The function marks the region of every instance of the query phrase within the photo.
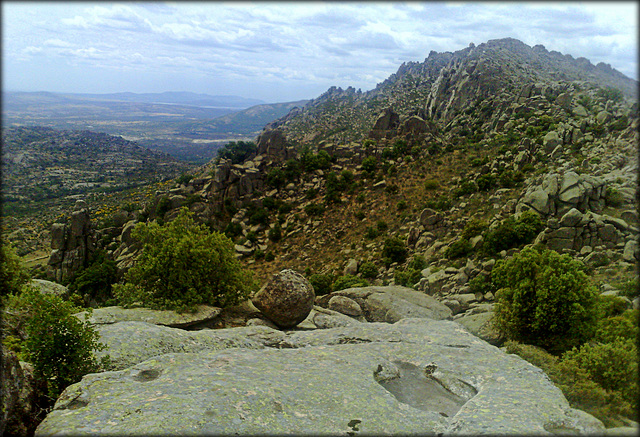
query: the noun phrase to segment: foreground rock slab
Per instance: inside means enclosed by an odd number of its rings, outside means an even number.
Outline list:
[[[259,349],[234,348],[194,353],[171,353],[157,356],[123,370],[86,375],[82,381],[67,388],[36,432],[36,436],[63,435],[185,435],[262,435],[267,434],[326,435],[533,434],[563,433],[602,434],[602,422],[585,413],[571,408],[562,394],[539,369],[514,355],[508,355],[471,334],[455,322],[424,319],[404,319],[394,324],[361,323],[343,327],[284,333],[264,326],[246,327],[261,338],[280,339],[276,342],[259,341],[266,347]],[[238,332],[242,327],[217,332],[231,331]]]
[[[205,305],[199,305],[194,313],[179,313],[174,311],[162,310],[154,310],[146,308],[124,308],[119,306],[115,306],[99,308],[93,310],[91,315],[88,319],[89,322],[96,325],[111,324],[128,321],[136,321],[179,328],[185,328],[200,324],[205,323],[214,319],[221,313],[221,308],[213,307]],[[75,314],[83,321],[87,312],[85,311]]]

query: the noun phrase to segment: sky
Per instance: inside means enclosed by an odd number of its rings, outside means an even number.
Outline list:
[[[23,2],[2,1],[2,89],[8,91],[38,91],[87,93],[188,91],[213,95],[235,95],[273,103],[315,98],[332,86],[370,90],[396,71],[403,62],[424,61],[431,50],[452,52],[493,39],[513,37],[530,46],[542,44],[546,49],[589,59],[593,64],[604,62],[633,79],[638,79],[638,5],[636,1],[609,2],[354,2]]]

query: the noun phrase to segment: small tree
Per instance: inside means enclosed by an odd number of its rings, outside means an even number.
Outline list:
[[[200,304],[205,304],[223,307],[234,305],[246,298],[255,285],[250,272],[244,270],[236,258],[232,241],[221,233],[209,231],[208,227],[194,223],[193,216],[186,208],[182,208],[177,218],[163,226],[154,223],[139,223],[131,235],[143,244],[142,252],[136,263],[125,275],[125,283],[114,286],[114,294],[122,304],[127,306],[139,301],[150,308],[163,309],[189,310]]]
[[[22,288],[26,284],[30,281],[30,276],[22,264],[20,258],[16,253],[14,249],[11,245],[3,244],[0,247],[0,297],[8,295],[12,293],[18,293]]]
[[[547,249],[528,246],[515,256],[507,260],[498,262],[492,273],[492,281],[497,290],[497,302],[494,319],[495,327],[509,339],[543,347],[553,353],[559,353],[581,344],[593,335],[597,314],[597,294],[595,289],[591,286],[580,262],[569,257]]]
[[[21,311],[25,320],[25,332],[24,349],[26,361],[33,363],[35,375],[47,381],[48,394],[53,399],[57,398],[68,385],[79,382],[84,375],[98,371],[107,364],[107,358],[99,362],[94,355],[94,351],[104,349],[104,345],[99,342],[99,335],[88,321],[83,321],[72,315],[80,310],[55,294],[45,294],[28,286],[21,295],[11,297],[8,306]]]

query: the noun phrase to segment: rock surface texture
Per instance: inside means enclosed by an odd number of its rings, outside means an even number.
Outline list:
[[[36,436],[116,434],[120,435],[181,434],[219,435],[308,434],[354,435],[358,433],[379,435],[440,434],[542,434],[560,432],[585,434],[603,432],[602,423],[585,413],[571,408],[562,394],[539,369],[513,355],[508,355],[474,336],[455,322],[424,319],[404,319],[394,324],[365,323],[339,328],[285,333],[262,326],[217,331],[217,335],[243,338],[263,346],[259,350],[243,347],[159,355],[123,370],[86,375],[82,381],[67,388],[36,432]],[[157,325],[154,329],[179,331]]]

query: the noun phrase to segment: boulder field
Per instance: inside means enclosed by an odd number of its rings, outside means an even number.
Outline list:
[[[63,435],[144,435],[159,434],[226,435],[303,434],[360,435],[545,434],[554,433],[601,434],[604,430],[602,423],[586,413],[571,408],[561,392],[540,369],[514,355],[507,354],[472,334],[456,321],[406,317],[392,323],[359,321],[326,329],[295,329],[283,331],[265,325],[191,331],[135,321],[98,325],[102,338],[116,362],[112,371],[86,375],[82,381],[67,388],[36,432],[36,436]],[[315,307],[309,317],[322,313],[322,307]]]

